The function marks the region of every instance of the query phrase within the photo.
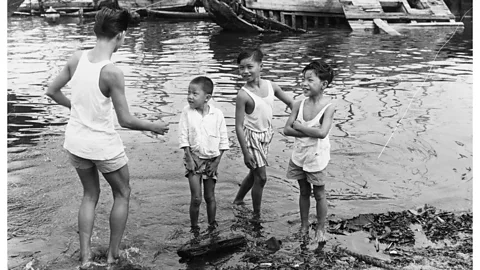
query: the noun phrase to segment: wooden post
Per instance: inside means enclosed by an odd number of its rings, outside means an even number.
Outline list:
[[[274,16],[273,11],[270,10],[269,13],[269,18],[271,19],[275,19]]]
[[[83,8],[80,8],[79,11],[79,17],[81,17],[82,19],[84,11]]]
[[[285,17],[283,12],[280,12],[280,22],[285,24]]]
[[[302,22],[303,26],[303,27],[306,31],[307,29],[307,16],[302,16],[303,18],[302,17],[303,20],[303,24]]]
[[[296,29],[297,28],[296,21],[296,15],[293,14],[291,15],[292,19],[292,27]]]
[[[319,27],[319,21],[317,16],[315,16],[314,19],[314,27],[317,28]]]

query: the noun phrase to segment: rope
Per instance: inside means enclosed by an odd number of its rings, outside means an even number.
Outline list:
[[[413,101],[418,93],[420,89],[420,87],[418,87],[416,92],[415,92],[408,105],[407,108],[401,118],[397,123],[389,138],[381,151],[378,157],[379,158],[380,158],[394,134],[401,122],[404,118],[410,107]],[[436,60],[440,52],[448,42],[452,39],[459,27],[460,26],[457,26],[452,34],[449,38],[441,47],[437,52],[433,60],[434,61]],[[429,71],[425,79],[422,84],[423,85],[429,77],[433,68],[433,62],[430,66]],[[469,10],[465,12],[463,16],[461,17],[460,21],[464,21],[463,20],[467,13],[471,11],[472,9],[471,7]]]

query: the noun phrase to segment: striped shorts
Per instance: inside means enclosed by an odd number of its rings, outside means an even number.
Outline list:
[[[256,169],[264,166],[268,166],[267,155],[268,157],[269,146],[271,141],[273,137],[273,129],[270,129],[264,132],[259,132],[253,131],[247,128],[244,128],[245,139],[248,150],[254,159],[256,164]]]

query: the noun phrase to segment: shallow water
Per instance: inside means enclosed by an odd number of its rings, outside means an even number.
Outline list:
[[[234,99],[237,91],[242,84],[236,70],[235,59],[241,48],[260,46],[265,53],[263,77],[274,81],[297,99],[302,99],[302,92],[299,86],[301,69],[313,59],[324,59],[334,67],[337,74],[327,94],[336,100],[335,124],[330,137],[332,144],[332,159],[327,172],[333,180],[327,188],[332,208],[340,204],[344,213],[364,206],[366,211],[382,211],[401,208],[416,203],[436,203],[452,209],[471,209],[472,186],[472,68],[473,58],[471,21],[466,23],[465,30],[456,32],[424,30],[410,31],[399,37],[383,35],[356,35],[346,27],[321,29],[317,32],[299,35],[253,35],[224,33],[211,22],[147,21],[129,30],[124,46],[112,58],[125,74],[127,96],[131,111],[139,117],[152,120],[161,118],[171,123],[171,131],[164,139],[175,145],[178,114],[185,103],[187,84],[193,77],[206,74],[215,81],[214,103],[224,112],[233,146],[229,155],[243,165],[233,129],[234,121]],[[50,24],[40,18],[8,18],[8,147],[34,145],[46,135],[61,136],[68,117],[68,110],[55,105],[43,96],[46,86],[58,73],[74,50],[93,47],[92,21],[81,21],[76,18],[62,19],[59,23]],[[163,224],[171,229],[154,233],[153,239],[176,239],[174,228],[188,223],[188,206],[178,201],[170,211],[166,210],[160,215],[152,209],[141,209],[140,220],[131,220],[137,230],[135,236],[142,247],[148,249],[160,248],[152,239],[151,226]],[[273,124],[277,131],[272,144],[270,179],[286,185],[268,185],[268,193],[280,195],[296,190],[293,183],[283,180],[293,140],[280,134],[289,113],[283,104],[276,99]],[[276,200],[275,196],[265,196],[265,219],[292,220],[298,216],[295,193],[285,201]],[[138,196],[145,201],[154,200],[156,196],[171,196],[176,203],[175,193],[184,191],[185,185],[174,185],[167,188],[171,193],[165,194],[154,186],[144,188]],[[284,221],[265,225],[267,231],[287,235],[292,228],[286,227]],[[217,197],[231,195],[235,188],[219,189]],[[219,213],[232,213],[227,208],[219,205]],[[178,262],[173,258],[164,265],[177,266]],[[167,247],[162,247],[167,254],[175,253]],[[220,220],[228,220],[226,216],[220,216]],[[180,212],[182,220],[176,219]],[[140,136],[150,136],[147,132]]]

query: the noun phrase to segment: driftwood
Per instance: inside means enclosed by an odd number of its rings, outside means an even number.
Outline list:
[[[241,247],[245,245],[247,241],[244,235],[229,233],[216,233],[209,235],[203,235],[195,239],[191,240],[182,246],[177,250],[177,254],[182,258],[191,258],[195,257],[209,254],[214,253],[224,252],[236,249]]]
[[[369,256],[353,252],[345,248],[339,247],[337,249],[340,251],[345,253],[357,259],[374,266],[383,268],[389,270],[397,270],[397,268],[391,266],[386,262],[380,259]]]

